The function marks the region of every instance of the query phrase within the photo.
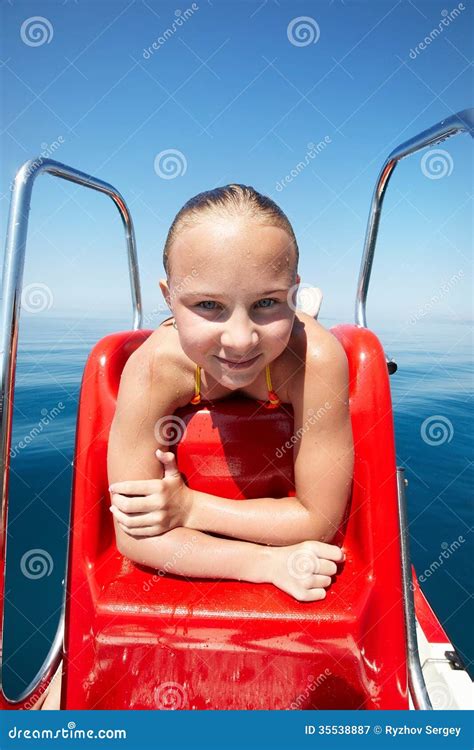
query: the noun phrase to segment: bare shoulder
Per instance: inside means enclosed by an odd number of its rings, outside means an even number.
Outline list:
[[[292,401],[302,390],[302,385],[305,381],[310,384],[315,381],[328,384],[338,390],[347,386],[348,376],[348,362],[344,348],[334,334],[311,316],[298,311],[291,343],[294,358],[300,362],[291,382]]]
[[[194,375],[193,364],[181,349],[176,330],[169,326],[159,326],[130,356],[124,368],[121,381],[121,391],[125,391],[141,389],[143,397],[148,396],[149,402],[166,400],[170,407],[177,408],[187,403],[194,394]]]

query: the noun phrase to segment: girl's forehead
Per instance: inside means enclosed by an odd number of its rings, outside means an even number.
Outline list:
[[[230,243],[235,247],[252,245],[269,244],[274,245],[287,244],[291,241],[287,232],[280,227],[260,222],[256,219],[242,216],[228,217],[214,217],[210,216],[194,225],[181,230],[175,240],[175,244],[183,244],[188,246],[201,245],[204,239],[209,247],[221,247],[223,242]]]
[[[192,267],[198,272],[242,268],[246,267],[254,272],[276,272],[291,268],[295,258],[295,251],[292,239],[284,229],[270,225],[263,225],[254,220],[233,217],[229,219],[214,219],[210,218],[179,233],[174,242],[171,255],[173,269],[180,274],[189,272]]]

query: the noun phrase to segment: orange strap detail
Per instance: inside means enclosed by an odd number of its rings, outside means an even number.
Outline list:
[[[268,400],[265,404],[265,408],[272,409],[277,408],[282,403],[279,397],[273,389],[269,365],[267,363],[266,370],[266,379],[268,394]],[[201,387],[201,369],[199,365],[196,365],[195,376],[195,394],[190,403],[194,405],[201,403],[201,395],[200,391]]]
[[[270,372],[270,368],[267,363],[266,370],[266,380],[268,392],[268,401],[265,405],[265,408],[271,409],[276,408],[282,403],[280,399],[273,389]]]

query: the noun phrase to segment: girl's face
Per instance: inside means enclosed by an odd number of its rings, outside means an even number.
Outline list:
[[[294,277],[295,251],[289,235],[281,228],[262,225],[247,217],[224,218],[208,216],[200,224],[179,232],[171,251],[171,276],[168,282],[161,280],[160,285],[164,296],[175,317],[181,345],[187,356],[228,389],[237,389],[251,384],[266,365],[274,360],[285,350],[291,334],[295,313],[289,304],[295,297],[299,276]]]

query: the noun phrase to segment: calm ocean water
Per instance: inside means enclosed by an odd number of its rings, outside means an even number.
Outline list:
[[[21,324],[16,386],[10,484],[4,651],[4,690],[13,698],[28,684],[41,665],[56,631],[63,596],[75,423],[82,370],[90,350],[102,335],[131,327],[128,320],[58,319],[23,315]],[[472,552],[471,548],[473,465],[472,411],[473,389],[472,364],[472,330],[469,324],[422,321],[415,323],[374,328],[386,351],[400,366],[390,380],[394,407],[398,465],[406,467],[412,558],[418,573],[424,575],[424,592],[472,674]],[[51,557],[50,574],[37,579],[20,574],[25,557],[33,549],[46,550]],[[337,322],[321,318],[321,322],[328,328]],[[43,418],[43,430],[37,429]]]

